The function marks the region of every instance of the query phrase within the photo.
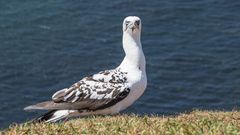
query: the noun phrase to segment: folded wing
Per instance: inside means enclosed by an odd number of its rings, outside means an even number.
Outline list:
[[[52,97],[52,101],[48,101],[44,102],[34,105],[26,107],[25,110],[37,109],[56,110],[63,110],[67,109],[76,110],[83,110],[81,109],[92,110],[103,109],[113,105],[122,100],[129,94],[130,90],[130,89],[127,84],[126,73],[116,69],[117,70],[109,70],[101,72],[90,77],[86,77],[81,80],[70,87],[56,92]]]

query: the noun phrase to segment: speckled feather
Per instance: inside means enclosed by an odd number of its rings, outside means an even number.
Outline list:
[[[126,76],[127,72],[122,72],[120,68],[117,69],[102,71],[92,76],[86,77],[74,84],[69,88],[66,88],[62,90],[58,91],[52,96],[52,100],[56,103],[75,103],[84,101],[89,105],[89,108],[85,108],[87,109],[94,110],[100,108],[102,109],[108,106],[108,104],[109,104],[113,105],[113,101],[115,101],[114,104],[123,99],[127,96],[130,91],[130,90],[127,84],[127,78]],[[70,108],[73,109],[82,109],[81,107],[77,107],[75,108]],[[65,109],[67,108],[63,108],[61,109]]]

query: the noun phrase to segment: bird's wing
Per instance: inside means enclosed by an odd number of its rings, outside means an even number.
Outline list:
[[[89,77],[86,77],[81,80],[70,87],[56,92],[52,97],[52,101],[43,102],[36,105],[30,106],[26,108],[25,109],[25,110],[36,109],[70,109],[79,110],[83,109],[92,110],[103,109],[113,105],[125,98],[129,94],[130,90],[128,86],[126,75],[128,73],[124,72],[119,71],[121,70],[116,69],[114,70],[107,70],[94,75]]]

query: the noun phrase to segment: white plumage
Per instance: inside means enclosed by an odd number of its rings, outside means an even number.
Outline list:
[[[129,16],[124,19],[123,24],[123,37],[122,41],[123,45],[123,48],[125,52],[125,56],[121,64],[115,69],[103,71],[88,77],[84,78],[70,87],[57,91],[52,97],[52,101],[48,101],[29,106],[23,109],[28,110],[37,109],[41,109],[52,110],[36,120],[39,121],[55,122],[64,118],[76,116],[82,116],[94,114],[114,114],[119,112],[125,109],[134,103],[143,93],[146,88],[147,84],[147,79],[145,67],[145,58],[144,54],[142,50],[141,39],[141,27],[142,27],[140,18],[135,16]]]

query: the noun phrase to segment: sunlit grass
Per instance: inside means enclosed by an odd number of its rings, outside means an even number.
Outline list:
[[[51,124],[47,123],[27,123],[16,125],[12,125],[7,129],[0,132],[0,134],[21,135],[27,134],[31,135],[35,134],[39,135],[46,134],[56,135],[81,134],[107,134],[105,135],[114,134],[135,134],[146,134],[144,135],[154,134],[173,135],[180,134],[197,134],[216,135],[227,134],[235,135],[240,134],[240,112],[238,111],[225,112],[203,111],[194,111],[188,114],[182,114],[174,116],[146,116],[126,115],[104,116],[94,116],[80,119],[76,119],[65,122]]]

